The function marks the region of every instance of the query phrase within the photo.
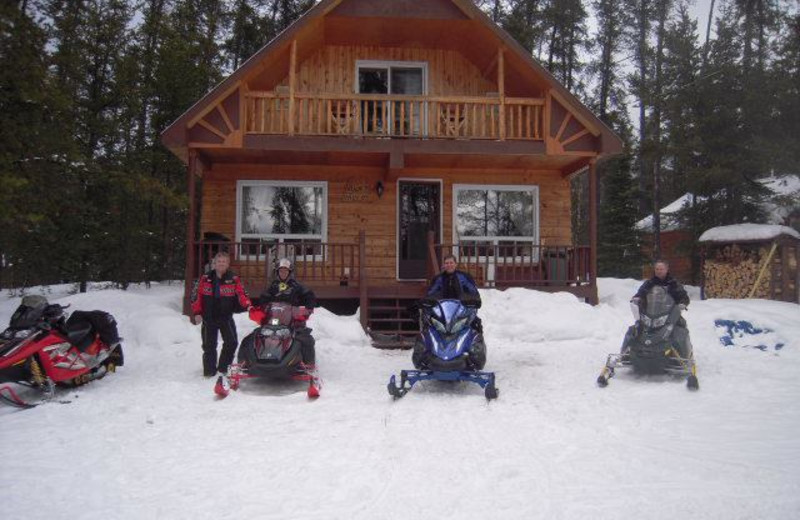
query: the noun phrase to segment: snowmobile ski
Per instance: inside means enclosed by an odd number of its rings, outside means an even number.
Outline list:
[[[396,376],[392,375],[388,384],[387,389],[390,395],[396,399],[400,398],[407,394],[417,382],[426,380],[449,381],[455,382],[460,381],[470,382],[478,385],[484,389],[484,393],[487,400],[497,399],[500,391],[496,388],[495,381],[495,375],[493,372],[471,371],[442,371],[420,370],[403,370],[400,374],[400,385],[397,384]]]

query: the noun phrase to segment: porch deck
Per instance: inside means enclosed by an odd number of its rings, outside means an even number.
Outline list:
[[[231,268],[239,274],[250,294],[258,294],[270,284],[274,276],[274,266],[279,258],[286,257],[293,260],[295,277],[311,288],[322,305],[333,307],[348,301],[366,311],[361,313],[361,325],[375,340],[377,346],[405,346],[404,338],[413,337],[418,331],[416,316],[409,307],[426,293],[427,282],[407,281],[374,276],[370,278],[366,258],[366,235],[362,230],[357,243],[330,243],[303,241],[281,243],[274,241],[229,242],[223,241],[199,241],[194,244],[193,276],[187,283],[187,296],[195,280],[210,267],[211,258],[219,251],[227,251],[231,256]],[[460,269],[471,274],[480,288],[526,287],[549,292],[566,291],[592,302],[596,297],[596,282],[590,271],[590,250],[589,246],[549,245],[514,242],[494,244],[469,240],[458,244],[434,244],[432,232],[428,237],[426,265],[429,279],[439,272],[441,260],[446,254],[454,254],[460,261]]]

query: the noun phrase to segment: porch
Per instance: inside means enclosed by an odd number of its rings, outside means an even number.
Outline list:
[[[417,318],[411,307],[426,291],[428,282],[367,275],[367,234],[361,229],[356,240],[351,242],[287,241],[238,241],[206,240],[196,241],[192,249],[192,275],[186,285],[187,297],[195,280],[211,267],[210,261],[218,251],[227,251],[231,256],[231,267],[241,277],[250,295],[259,295],[274,279],[274,268],[279,258],[286,257],[293,261],[295,277],[313,290],[323,307],[349,302],[360,307],[361,326],[373,337],[376,346],[385,347],[405,346],[418,332]],[[428,232],[425,260],[428,281],[439,272],[442,258],[453,253],[459,260],[459,269],[471,274],[480,288],[498,288],[523,287],[550,292],[566,291],[592,302],[596,301],[596,279],[591,267],[591,251],[589,246],[560,244],[537,244],[514,242],[500,244],[475,241],[463,241],[457,244],[434,243],[434,232]]]

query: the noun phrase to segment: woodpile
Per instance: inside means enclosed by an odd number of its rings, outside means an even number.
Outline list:
[[[704,289],[706,298],[748,298],[768,258],[769,249],[765,246],[750,248],[743,248],[736,245],[728,245],[717,250],[704,262]],[[770,298],[770,291],[772,270],[768,266],[762,274],[755,291],[752,295],[753,298]]]

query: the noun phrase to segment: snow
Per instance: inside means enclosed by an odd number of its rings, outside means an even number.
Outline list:
[[[697,288],[689,288],[694,300],[685,314],[695,347],[701,390],[693,394],[680,379],[620,374],[603,390],[594,383],[607,354],[616,351],[631,319],[628,301],[640,282],[633,280],[600,280],[601,303],[594,308],[565,293],[548,294],[521,289],[483,291],[483,318],[489,352],[487,368],[496,371],[501,397],[488,404],[478,386],[422,383],[401,400],[392,401],[385,389],[390,374],[411,366],[409,351],[383,351],[371,348],[355,317],[338,317],[320,308],[311,319],[324,384],[322,398],[309,403],[302,384],[246,384],[222,402],[212,396],[213,381],[202,378],[198,329],[180,315],[180,284],[67,294],[68,287],[54,287],[47,297],[75,309],[106,309],[118,317],[127,363],[115,374],[58,396],[70,404],[50,403],[31,410],[0,409],[0,485],[4,518],[141,519],[297,518],[354,519],[428,518],[623,519],[786,519],[800,516],[800,406],[800,305],[762,300],[697,300]],[[716,319],[747,320],[786,341],[780,351],[722,346]],[[0,322],[6,323],[20,299],[0,295]],[[243,314],[236,317],[240,337],[252,328]]]
[[[729,242],[763,240],[769,240],[777,237],[781,235],[786,235],[800,239],[800,233],[792,228],[787,226],[764,224],[743,223],[733,225],[714,227],[704,232],[699,238],[699,242]]]

